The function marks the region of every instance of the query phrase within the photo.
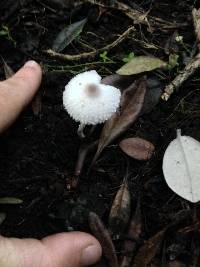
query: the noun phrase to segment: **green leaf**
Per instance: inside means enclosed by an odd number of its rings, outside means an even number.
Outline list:
[[[19,199],[20,198],[8,197],[3,197],[5,198],[0,198],[0,204],[19,204],[23,203],[23,200]]]
[[[170,54],[169,56],[168,69],[171,70],[174,68],[179,65],[178,60],[179,59],[179,55],[175,54]]]
[[[131,61],[135,56],[136,55],[132,52],[131,52],[121,60],[126,63],[127,63]]]
[[[105,51],[103,52],[99,55],[99,56],[104,63],[111,61],[109,57],[108,58],[107,53],[109,52]]]
[[[131,61],[122,66],[116,73],[122,75],[131,75],[149,71],[159,68],[165,67],[166,65],[166,63],[158,58],[146,56],[137,56],[139,57],[134,57]]]
[[[66,48],[73,40],[79,36],[83,29],[83,28],[87,21],[87,18],[80,21],[76,22],[72,24],[71,24],[62,30],[57,36],[53,43],[52,49],[57,52],[60,52]]]

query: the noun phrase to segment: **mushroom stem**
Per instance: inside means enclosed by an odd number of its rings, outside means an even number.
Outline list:
[[[85,124],[80,123],[80,124],[77,131],[78,136],[82,139],[85,138],[85,135],[83,131],[84,131],[85,125]]]

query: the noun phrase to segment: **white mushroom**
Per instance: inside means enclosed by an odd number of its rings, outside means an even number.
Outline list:
[[[69,81],[65,88],[63,95],[63,103],[65,108],[71,117],[76,121],[80,122],[79,131],[80,129],[81,133],[85,125],[95,125],[103,122],[109,119],[116,111],[119,106],[121,94],[120,90],[114,87],[109,85],[105,85],[101,83],[101,77],[95,70],[91,70],[77,75]]]

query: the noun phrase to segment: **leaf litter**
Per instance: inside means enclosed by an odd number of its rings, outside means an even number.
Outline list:
[[[115,114],[105,123],[101,133],[99,141],[97,150],[92,162],[91,167],[95,163],[97,159],[105,147],[127,130],[133,123],[139,115],[142,108],[145,96],[146,90],[146,77],[142,77],[136,81],[125,90],[123,92],[121,99],[121,109]]]
[[[11,204],[12,205],[19,204],[23,203],[23,200],[19,199],[20,198],[10,197],[2,197],[4,198],[0,198],[0,204]]]
[[[120,261],[120,267],[129,267],[132,261],[133,257],[134,254],[138,246],[138,244],[140,240],[142,232],[142,218],[141,209],[140,198],[137,202],[137,204],[136,209],[131,218],[127,233],[127,238],[124,242],[122,248],[123,254]]]
[[[56,52],[60,52],[66,48],[75,38],[77,38],[82,31],[87,21],[87,18],[86,18],[82,20],[71,24],[65,28],[60,32],[59,33],[53,43],[52,50],[54,50]]]
[[[164,155],[163,160],[163,171],[165,179],[170,188],[177,194],[187,200],[194,203],[198,202],[200,199],[200,159],[200,143],[192,137],[188,136],[182,136],[180,130],[177,130],[177,138],[172,141],[167,148]]]
[[[119,144],[120,147],[124,153],[133,158],[139,160],[149,160],[152,156],[155,149],[154,145],[150,142],[144,139],[137,137],[132,137],[134,138],[129,138],[122,140]]]
[[[155,234],[155,235],[146,241],[145,241],[144,245],[140,247],[133,261],[133,264],[130,266],[133,267],[145,267],[149,264],[156,254],[158,249],[160,246],[166,232],[167,228],[164,228],[164,229]]]
[[[158,58],[154,57],[144,56],[135,56],[131,61],[122,66],[118,71],[117,69],[117,73],[121,75],[130,75],[137,74],[154,70],[154,69],[166,67],[167,64],[163,61]]]
[[[112,204],[112,205],[109,216],[109,226],[113,234],[122,234],[126,228],[128,224],[130,218],[131,206],[131,198],[128,186],[126,179],[124,179],[124,181],[117,193]]]
[[[162,89],[163,85],[162,84],[156,77],[150,76],[147,80],[147,87],[146,92],[144,98],[144,102],[140,112],[140,115],[146,114],[152,111],[152,110],[158,103],[160,99],[160,97],[162,93]],[[126,76],[121,75],[117,74],[112,74],[102,79],[102,83],[107,85],[111,85],[119,89],[123,92],[125,93],[125,91],[135,83],[137,82],[137,81],[134,75]],[[86,158],[90,151],[94,149],[98,144],[98,140],[92,142],[87,140],[87,137],[85,141],[85,142],[81,145],[78,154],[78,156],[75,169],[75,175],[79,176],[82,172],[83,166]],[[133,98],[133,103],[135,103],[134,100]],[[132,89],[135,90],[135,88]]]
[[[90,212],[89,215],[89,225],[91,230],[93,234],[97,239],[101,245],[103,254],[108,261],[110,267],[118,267],[118,262],[116,254],[114,245],[111,238],[110,234],[97,214],[93,212]]]

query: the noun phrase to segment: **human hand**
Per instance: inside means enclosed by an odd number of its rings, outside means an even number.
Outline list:
[[[27,239],[7,238],[0,236],[0,266],[5,267],[80,267],[90,265],[96,262],[101,257],[101,248],[99,242],[92,236],[86,233],[76,232],[72,232],[70,233],[62,233],[47,237],[41,240],[31,239]],[[0,83],[0,132],[9,127],[17,117],[23,109],[31,100],[35,94],[41,82],[42,74],[40,66],[35,61],[29,61],[25,66],[20,69],[13,77]]]

